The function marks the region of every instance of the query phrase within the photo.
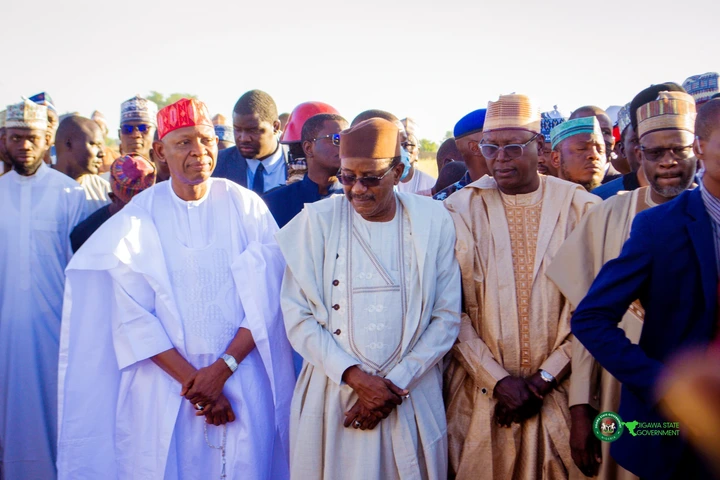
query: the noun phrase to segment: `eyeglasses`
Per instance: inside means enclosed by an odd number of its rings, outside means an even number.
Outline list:
[[[367,188],[372,187],[377,187],[385,176],[392,171],[397,164],[393,163],[390,167],[385,173],[380,176],[371,176],[357,177],[353,175],[345,175],[338,171],[337,177],[339,182],[343,185],[351,187],[355,185],[356,182],[360,182],[363,186]]]
[[[312,140],[312,142],[316,142],[318,140],[325,138],[330,138],[332,142],[333,145],[339,147],[340,143],[340,135],[341,134],[337,133],[335,134],[331,134],[320,137],[318,137]]]
[[[523,144],[511,144],[501,147],[491,144],[479,144],[482,155],[487,159],[494,160],[499,154],[500,150],[503,150],[505,157],[509,159],[519,158],[524,153],[524,148],[536,139],[538,135],[535,135]]]
[[[144,133],[150,130],[150,125],[145,124],[133,125],[129,125],[125,124],[121,126],[121,130],[123,134],[128,135],[132,134],[136,130],[140,132],[140,133]]]
[[[675,160],[684,160],[690,158],[692,155],[692,150],[693,144],[687,146],[673,147],[667,147],[649,148],[641,145],[640,148],[647,160],[653,162],[660,161],[665,155],[668,151]]]
[[[415,149],[417,146],[418,145],[408,142],[402,142],[401,144],[403,148],[404,148],[409,152],[415,150]]]

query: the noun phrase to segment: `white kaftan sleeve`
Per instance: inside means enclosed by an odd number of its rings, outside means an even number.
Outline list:
[[[154,291],[148,283],[144,276],[131,270],[127,265],[121,264],[110,271],[113,282],[113,294],[111,307],[112,335],[119,368],[123,369],[133,364],[174,348],[160,320],[154,315],[155,295]]]
[[[440,247],[436,255],[436,281],[434,301],[432,305],[432,317],[428,326],[418,339],[414,346],[407,352],[399,363],[385,377],[401,388],[410,390],[426,372],[444,357],[456,341],[460,328],[461,292],[461,279],[459,266],[455,256],[455,230],[451,217],[448,215],[440,230],[441,238],[438,243]],[[433,251],[427,254],[432,255]]]

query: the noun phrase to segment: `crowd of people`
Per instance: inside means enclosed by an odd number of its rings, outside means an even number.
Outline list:
[[[418,169],[419,144],[415,122],[382,110],[366,110],[349,122],[329,104],[305,101],[282,119],[270,94],[249,90],[235,103],[231,119],[210,113],[202,100],[187,97],[162,108],[138,95],[120,105],[119,153],[108,146],[105,116],[60,115],[47,92],[33,96],[0,111],[0,246],[0,479],[516,479],[709,479],[720,472],[707,425],[719,424],[709,375],[692,381],[693,374],[720,365],[720,97],[716,72],[649,86],[617,110],[581,105],[567,117],[556,109],[542,114],[534,100],[524,94],[504,94],[462,117],[437,152],[438,179]],[[634,424],[632,432],[604,442],[598,426],[605,411]],[[680,435],[635,435],[638,422],[655,425],[678,422]],[[673,367],[678,353],[693,349],[698,368]]]

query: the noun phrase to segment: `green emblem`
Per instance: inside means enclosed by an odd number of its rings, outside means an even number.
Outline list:
[[[618,439],[622,435],[624,428],[624,424],[621,418],[615,412],[603,412],[596,417],[593,423],[593,430],[596,437],[600,440],[606,442],[612,442]]]

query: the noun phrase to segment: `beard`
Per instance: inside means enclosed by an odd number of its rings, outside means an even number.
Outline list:
[[[568,170],[565,162],[561,160],[560,171],[563,178],[570,182],[575,183],[585,188],[589,192],[600,185],[604,176],[604,172],[602,171],[598,174],[593,176],[589,181],[580,181],[572,177]]]
[[[13,168],[19,175],[24,176],[30,176],[35,174],[40,167],[43,162],[43,157],[41,156],[38,158],[33,159],[33,161],[29,162],[21,162],[16,160],[10,156],[10,160],[12,164]]]
[[[693,183],[697,167],[697,162],[692,162],[692,164],[689,171],[683,172],[683,174],[680,178],[680,183],[676,186],[666,186],[664,187],[657,184],[657,175],[652,177],[649,181],[650,186],[654,192],[663,197],[668,198],[672,198],[676,197],[689,188]]]

